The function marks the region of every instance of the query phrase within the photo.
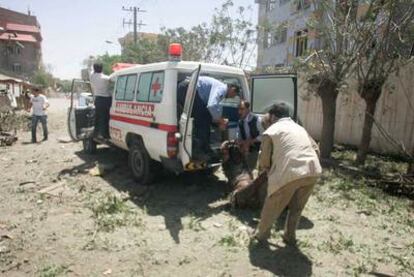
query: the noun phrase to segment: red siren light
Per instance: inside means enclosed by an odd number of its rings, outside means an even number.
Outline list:
[[[169,47],[169,52],[170,60],[177,61],[181,60],[182,52],[182,45],[178,43],[171,43]]]

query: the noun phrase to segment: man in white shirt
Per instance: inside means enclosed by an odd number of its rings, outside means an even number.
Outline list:
[[[268,180],[268,185],[267,196],[261,214],[261,219],[254,237],[260,241],[264,241],[269,238],[272,225],[286,207],[288,208],[288,212],[283,239],[288,244],[296,244],[296,229],[303,210],[313,190],[315,184],[322,171],[318,156],[318,148],[316,144],[303,127],[295,123],[289,116],[289,107],[284,103],[280,103],[272,106],[268,113],[269,119],[272,124],[263,134],[259,162],[259,172],[267,172]]]
[[[31,141],[32,143],[36,143],[37,142],[36,133],[37,125],[39,121],[41,122],[43,131],[43,141],[46,141],[48,138],[47,120],[47,116],[46,111],[49,106],[49,103],[45,95],[41,94],[40,93],[40,89],[38,88],[34,88],[33,91],[33,95],[30,96],[30,105],[29,109],[32,108],[32,122],[31,131],[32,137]]]
[[[240,118],[238,125],[238,134],[237,139],[243,153],[247,158],[249,169],[253,170],[256,168],[258,153],[260,148],[260,144],[263,131],[264,131],[260,117],[256,115],[251,113],[250,108],[250,104],[247,100],[242,100],[239,105],[238,109]]]
[[[110,138],[109,133],[110,109],[112,102],[112,95],[109,89],[109,76],[103,74],[103,65],[99,63],[95,63],[93,66],[94,70],[90,77],[90,81],[93,95],[95,100],[95,123],[94,136],[106,139]]]

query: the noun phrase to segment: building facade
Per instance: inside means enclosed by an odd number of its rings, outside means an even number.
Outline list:
[[[0,7],[0,70],[7,74],[23,78],[30,78],[36,71],[40,69],[42,58],[41,44],[42,40],[40,25],[36,17],[29,14],[25,14],[3,8]]]
[[[286,66],[291,65],[295,57],[303,56],[308,49],[316,47],[318,42],[313,33],[308,29],[307,24],[308,21],[315,12],[310,0],[257,0],[255,1],[259,6],[259,21],[258,59],[257,64],[258,68]]]
[[[318,38],[315,31],[310,28],[308,23],[314,20],[324,20],[317,6],[320,1],[304,0],[255,0],[255,3],[259,5],[258,20],[259,24],[258,45],[258,51],[257,68],[262,69],[268,67],[283,67],[290,66],[294,62],[295,58],[305,56],[309,54],[310,50],[319,48],[323,42]],[[357,17],[363,15],[367,11],[369,4],[359,3],[357,10]]]

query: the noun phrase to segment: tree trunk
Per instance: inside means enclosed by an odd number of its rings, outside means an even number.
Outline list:
[[[407,171],[408,176],[409,175],[414,175],[414,162],[410,162],[412,163],[409,163]]]
[[[366,101],[366,108],[364,122],[362,135],[360,143],[358,150],[356,162],[361,165],[365,163],[371,140],[372,129],[374,121],[373,117],[375,113],[377,101]]]
[[[366,104],[364,123],[363,128],[362,135],[358,151],[356,160],[357,164],[362,165],[365,163],[369,149],[372,136],[372,129],[374,122],[374,117],[378,101],[381,94],[381,89],[382,85],[378,82],[373,82],[364,88],[361,94],[361,96],[364,100]]]
[[[329,81],[323,81],[320,85],[318,89],[318,93],[321,98],[322,102],[323,122],[321,139],[320,152],[321,158],[328,159],[331,157],[331,153],[333,149],[334,143],[335,124],[336,112],[336,102],[338,94],[336,83]]]
[[[410,175],[414,175],[414,160],[411,160],[408,165],[407,174]],[[414,159],[414,148],[411,155],[411,157],[413,157]]]

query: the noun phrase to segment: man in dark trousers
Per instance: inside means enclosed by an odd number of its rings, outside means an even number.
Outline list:
[[[250,109],[250,101],[242,100],[238,108],[240,119],[238,125],[238,135],[237,140],[239,144],[243,154],[246,156],[249,168],[251,170],[255,169],[260,148],[261,136],[264,130],[262,124],[260,117],[252,113]]]
[[[30,102],[29,111],[32,107],[32,115],[31,132],[32,136],[31,143],[37,143],[36,133],[38,122],[40,121],[42,125],[43,133],[43,141],[46,141],[48,139],[47,116],[46,111],[49,106],[49,103],[46,96],[39,93],[41,92],[40,88],[33,88],[33,95],[30,96]]]
[[[90,79],[91,86],[95,101],[95,125],[94,136],[98,138],[105,139],[110,139],[109,131],[110,109],[112,102],[112,94],[109,90],[109,77],[103,73],[103,65],[99,63],[95,63],[93,66],[94,72],[91,74]]]
[[[196,92],[193,106],[192,115],[194,119],[194,155],[196,158],[203,157],[211,151],[210,146],[210,129],[213,122],[219,125],[220,129],[224,130],[227,125],[227,119],[222,117],[222,109],[220,102],[225,98],[233,98],[237,96],[239,92],[239,87],[233,84],[228,85],[214,78],[205,76],[200,76],[197,83]],[[178,97],[179,106],[184,106],[185,96],[189,81],[183,80],[178,86]]]

